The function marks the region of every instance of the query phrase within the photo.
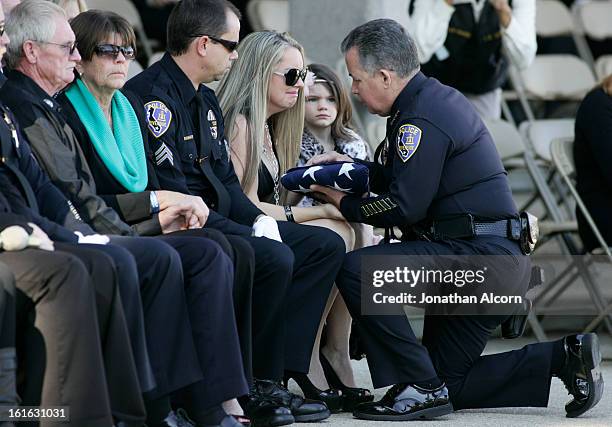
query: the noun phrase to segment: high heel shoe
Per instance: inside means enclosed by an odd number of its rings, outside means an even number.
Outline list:
[[[352,387],[349,387],[343,384],[334,370],[327,358],[320,351],[320,361],[326,378],[330,386],[341,391],[342,393],[342,410],[348,412],[352,412],[359,403],[370,402],[374,400],[374,397],[368,389]]]
[[[283,382],[287,388],[289,379],[293,379],[301,389],[305,398],[324,402],[332,413],[340,412],[342,408],[342,392],[332,388],[325,390],[318,389],[309,379],[306,374],[292,371],[285,371]]]

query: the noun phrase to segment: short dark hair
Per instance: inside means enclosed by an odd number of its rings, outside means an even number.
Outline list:
[[[182,0],[175,5],[169,17],[167,27],[167,51],[173,55],[180,55],[186,52],[192,40],[200,34],[205,34],[218,37],[227,31],[227,11],[231,12],[241,19],[241,13],[229,0]]]
[[[420,67],[417,48],[413,39],[400,24],[391,19],[376,19],[361,25],[352,30],[341,43],[341,51],[345,53],[353,47],[357,49],[361,65],[367,72],[371,74],[380,69],[395,71],[401,77],[407,77]]]
[[[75,35],[77,44],[82,60],[89,61],[92,59],[95,52],[95,47],[107,39],[110,35],[117,34],[121,39],[124,46],[131,46],[135,51],[136,47],[136,40],[134,30],[127,20],[114,12],[98,10],[89,10],[79,14],[69,21]]]

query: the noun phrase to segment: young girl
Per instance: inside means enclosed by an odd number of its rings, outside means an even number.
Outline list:
[[[319,64],[312,64],[307,68],[315,75],[312,83],[308,88],[305,107],[305,127],[302,138],[300,155],[298,162],[299,166],[303,166],[315,155],[334,150],[356,159],[370,160],[370,149],[367,143],[353,130],[352,120],[352,109],[346,91],[337,75],[327,66]],[[313,198],[306,197],[300,202],[300,206],[313,206]]]
[[[313,156],[330,151],[336,151],[356,159],[371,161],[371,149],[367,142],[360,137],[353,129],[352,118],[352,111],[347,92],[337,75],[327,66],[320,64],[312,64],[307,67],[314,76],[309,82],[305,105],[305,125],[301,143],[301,150],[298,162],[299,166],[304,166]],[[373,234],[373,228],[367,225],[359,224],[351,224],[355,232],[355,249],[379,243],[381,237]],[[316,201],[307,196],[302,198],[298,205],[303,207],[317,205]]]

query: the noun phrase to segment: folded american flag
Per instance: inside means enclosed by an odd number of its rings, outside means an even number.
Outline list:
[[[369,176],[367,167],[359,163],[345,162],[335,162],[331,163],[292,168],[281,177],[281,182],[285,188],[291,191],[303,193],[308,193],[312,191],[308,188],[314,184],[322,185],[348,193],[358,194],[362,194],[369,191]]]

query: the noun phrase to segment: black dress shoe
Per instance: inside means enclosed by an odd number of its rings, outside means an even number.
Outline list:
[[[381,400],[377,402],[365,403],[359,404],[353,413],[353,416],[360,419],[386,421],[405,421],[419,419],[430,419],[451,413],[453,409],[449,399],[448,391],[444,384],[436,389],[430,390],[423,389],[414,385],[401,384],[397,384],[390,389]]]
[[[327,359],[321,351],[319,355],[324,374],[330,386],[341,391],[342,393],[342,409],[347,412],[352,412],[359,404],[373,401],[374,397],[368,389],[351,387],[344,385]]]
[[[342,408],[342,391],[331,388],[324,390],[318,389],[309,379],[306,374],[292,371],[285,371],[284,382],[285,387],[287,387],[289,379],[293,379],[301,389],[306,398],[321,401],[326,404],[327,408],[333,413],[340,412]]]
[[[274,401],[278,404],[290,409],[291,412],[296,422],[314,422],[323,420],[329,417],[331,413],[327,406],[322,402],[303,398],[295,394],[291,393],[283,386],[273,381],[263,380],[255,380],[255,385],[259,392]]]
[[[573,398],[565,407],[567,417],[577,417],[596,405],[603,395],[604,383],[599,367],[602,358],[599,347],[599,341],[597,335],[593,333],[568,336],[564,338],[564,345],[566,358],[565,363],[558,375]]]
[[[246,415],[250,419],[252,427],[275,427],[293,424],[295,420],[289,408],[279,404],[273,399],[259,392],[258,387],[254,384],[251,388],[249,394],[238,399]]]

